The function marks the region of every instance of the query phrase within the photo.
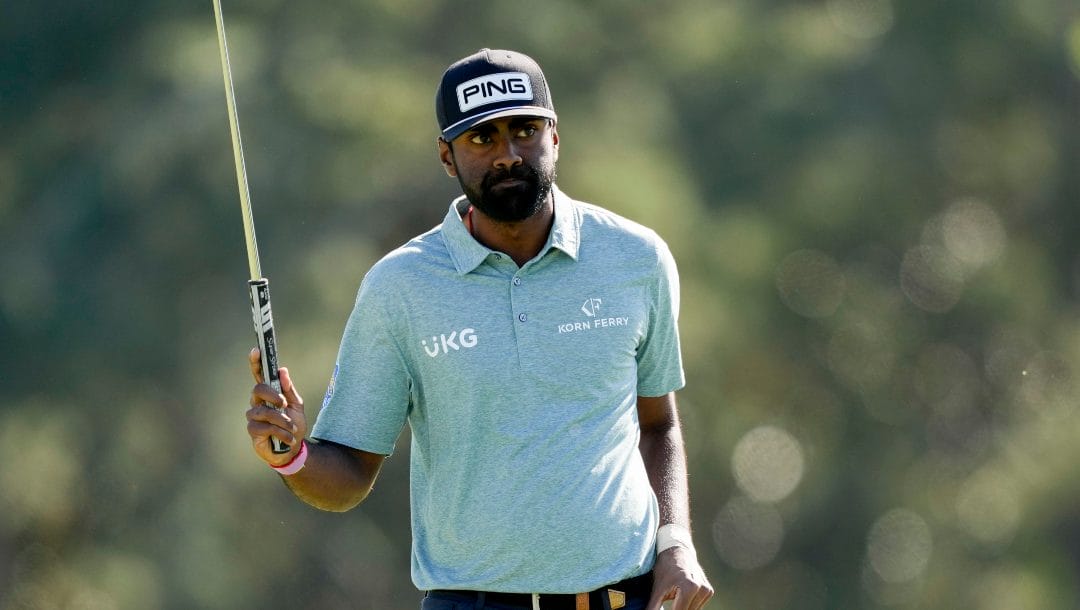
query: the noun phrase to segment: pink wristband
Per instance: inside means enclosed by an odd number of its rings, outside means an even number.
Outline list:
[[[300,451],[287,463],[281,466],[271,466],[275,471],[284,476],[292,475],[299,471],[304,467],[308,454],[308,448],[306,441],[302,441]]]

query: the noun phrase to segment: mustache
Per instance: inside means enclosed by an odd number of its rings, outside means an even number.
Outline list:
[[[537,184],[540,178],[539,173],[536,169],[527,165],[523,164],[514,166],[508,169],[496,170],[486,175],[483,181],[482,185],[485,189],[505,180],[513,179],[526,181],[533,184]]]

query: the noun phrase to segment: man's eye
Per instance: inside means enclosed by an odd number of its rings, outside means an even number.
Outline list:
[[[475,144],[485,144],[491,142],[491,139],[489,135],[481,133],[474,133],[469,139],[469,141]]]
[[[517,136],[523,138],[527,138],[533,136],[537,132],[537,128],[533,125],[529,125],[522,128],[518,131]]]

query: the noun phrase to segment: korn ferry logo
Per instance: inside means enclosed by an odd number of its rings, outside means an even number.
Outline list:
[[[563,334],[629,325],[629,316],[601,316],[601,309],[603,302],[602,298],[592,297],[585,300],[580,309],[587,319],[572,321],[556,325],[557,334]]]
[[[427,339],[423,339],[421,342],[425,352],[428,356],[434,358],[442,354],[449,354],[451,350],[456,351],[465,348],[471,348],[476,346],[478,342],[478,337],[474,328],[466,328],[459,331],[452,331],[449,335],[445,334],[441,334],[437,336],[432,335],[430,347]]]
[[[464,113],[476,107],[494,103],[512,100],[532,100],[533,96],[528,75],[521,72],[507,72],[482,76],[467,81],[458,85],[456,92],[460,111]]]
[[[601,298],[588,298],[581,307],[581,311],[587,316],[594,317],[598,315],[602,302]]]

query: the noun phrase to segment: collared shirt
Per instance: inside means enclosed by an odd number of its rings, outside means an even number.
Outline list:
[[[638,447],[637,396],[661,396],[684,385],[677,328],[678,274],[667,246],[653,231],[600,208],[570,199],[555,187],[553,224],[547,243],[535,257],[519,268],[509,256],[491,250],[474,240],[460,218],[468,204],[461,198],[452,203],[443,223],[388,254],[366,274],[342,340],[334,375],[311,435],[373,453],[390,454],[406,421],[412,430],[410,464],[413,543],[412,576],[417,588],[553,593],[586,591],[646,572],[652,567],[658,509]]]

